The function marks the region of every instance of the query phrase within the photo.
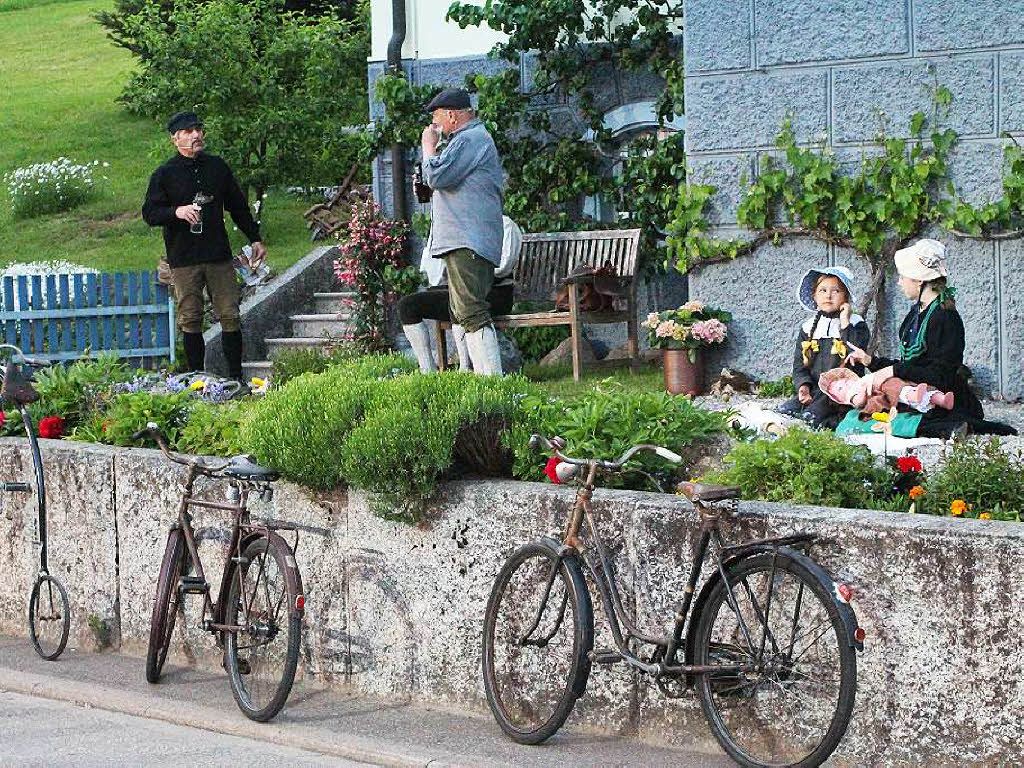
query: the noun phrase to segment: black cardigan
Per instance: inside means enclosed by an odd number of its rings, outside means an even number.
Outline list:
[[[962,320],[955,309],[945,309],[939,305],[934,311],[925,330],[924,349],[920,355],[911,360],[904,361],[875,356],[869,367],[873,372],[892,364],[895,376],[913,383],[925,383],[943,391],[953,391],[955,404],[952,412],[935,409],[926,413],[923,420],[944,419],[954,416],[978,419],[984,418],[981,404],[968,386],[963,360],[965,345],[965,332]],[[914,316],[918,310],[915,306],[908,313],[901,325],[899,335],[901,340],[907,339]]]

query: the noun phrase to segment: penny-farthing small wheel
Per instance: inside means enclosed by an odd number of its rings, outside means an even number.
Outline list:
[[[65,588],[56,578],[47,573],[42,573],[37,579],[33,587],[29,604],[29,627],[31,640],[36,651],[45,660],[56,660],[66,647],[70,626],[70,606]]]

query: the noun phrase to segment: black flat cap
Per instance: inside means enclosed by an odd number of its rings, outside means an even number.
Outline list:
[[[173,134],[178,131],[196,126],[201,128],[203,123],[195,112],[187,111],[177,113],[170,118],[167,125],[168,132]]]
[[[426,107],[427,112],[431,112],[437,109],[443,109],[466,110],[471,108],[471,104],[469,95],[465,89],[451,88],[442,91],[434,97]]]

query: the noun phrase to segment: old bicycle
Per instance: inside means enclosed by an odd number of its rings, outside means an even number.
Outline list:
[[[35,428],[27,407],[40,397],[32,385],[31,374],[25,367],[46,367],[49,361],[26,357],[15,345],[0,344],[0,354],[5,352],[10,356],[3,372],[0,387],[0,400],[12,402],[18,412],[28,438],[34,467],[34,484],[37,501],[37,523],[39,554],[39,571],[30,594],[28,616],[30,638],[37,653],[45,660],[56,660],[64,650],[68,641],[70,626],[70,608],[66,590],[61,581],[49,573],[48,565],[46,501],[43,464]],[[34,487],[30,482],[4,481],[0,486],[4,492],[30,493]]]
[[[695,686],[706,720],[722,748],[742,766],[817,766],[832,754],[848,727],[856,693],[856,650],[862,650],[864,634],[849,603],[852,592],[847,585],[837,584],[803,551],[816,537],[805,533],[727,545],[721,533],[722,522],[739,514],[734,504],[722,504],[738,497],[739,488],[688,483],[680,487],[701,516],[701,529],[681,605],[665,635],[653,635],[640,630],[625,611],[605,546],[597,531],[590,502],[598,474],[618,472],[640,451],[648,450],[678,464],[680,456],[654,445],[636,445],[614,461],[564,456],[565,440],[533,435],[530,447],[547,447],[559,461],[556,470],[563,480],[577,482],[577,498],[562,538],[545,537],[519,548],[504,564],[494,583],[486,609],[483,640],[484,687],[491,711],[506,734],[521,744],[539,744],[550,737],[563,725],[586,686],[592,665],[624,662],[651,676],[665,695],[679,699]],[[584,571],[597,588],[615,647],[594,650],[594,613]],[[696,587],[713,544],[712,568],[695,598]]]
[[[251,520],[247,506],[250,493],[269,501],[277,474],[244,456],[218,461],[172,454],[158,426],[152,423],[132,437],[135,441],[147,436],[155,441],[168,460],[188,468],[176,522],[171,525],[160,570],[152,616],[146,666],[146,680],[157,683],[166,660],[178,612],[186,595],[200,596],[202,603],[201,626],[216,637],[237,705],[248,718],[265,723],[281,710],[292,688],[297,665],[305,598],[295,556],[299,529],[311,527],[275,520]],[[212,601],[189,510],[193,507],[221,510],[232,514],[231,535],[217,602]],[[199,475],[227,480],[230,504],[193,497],[195,480]],[[293,531],[296,539],[291,546],[278,531]]]

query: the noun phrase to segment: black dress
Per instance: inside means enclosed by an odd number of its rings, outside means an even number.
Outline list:
[[[963,323],[956,309],[945,309],[941,305],[935,307],[923,329],[923,346],[912,359],[898,360],[881,357],[873,357],[870,367],[874,372],[892,364],[895,376],[916,384],[925,383],[945,392],[950,391],[954,393],[954,408],[950,410],[935,408],[924,414],[916,434],[921,437],[949,437],[954,430],[965,422],[975,433],[1016,434],[1016,430],[997,422],[985,421],[981,403],[968,386],[969,370],[962,364],[966,338]],[[915,339],[914,319],[919,310],[914,306],[900,325],[900,339],[903,344],[912,344]],[[921,312],[919,326],[926,316],[930,305]]]
[[[812,397],[811,402],[804,406],[795,395],[779,407],[779,412],[804,420],[815,429],[834,429],[851,407],[833,402],[818,386],[818,378],[825,371],[842,366],[844,360],[851,350],[847,341],[863,349],[868,343],[871,331],[860,316],[854,314],[845,330],[839,327],[838,312],[830,313],[819,313],[801,324],[797,337],[793,366],[793,378],[794,390],[798,393],[801,385],[808,384]],[[858,365],[852,369],[859,375],[863,374],[863,367]]]

